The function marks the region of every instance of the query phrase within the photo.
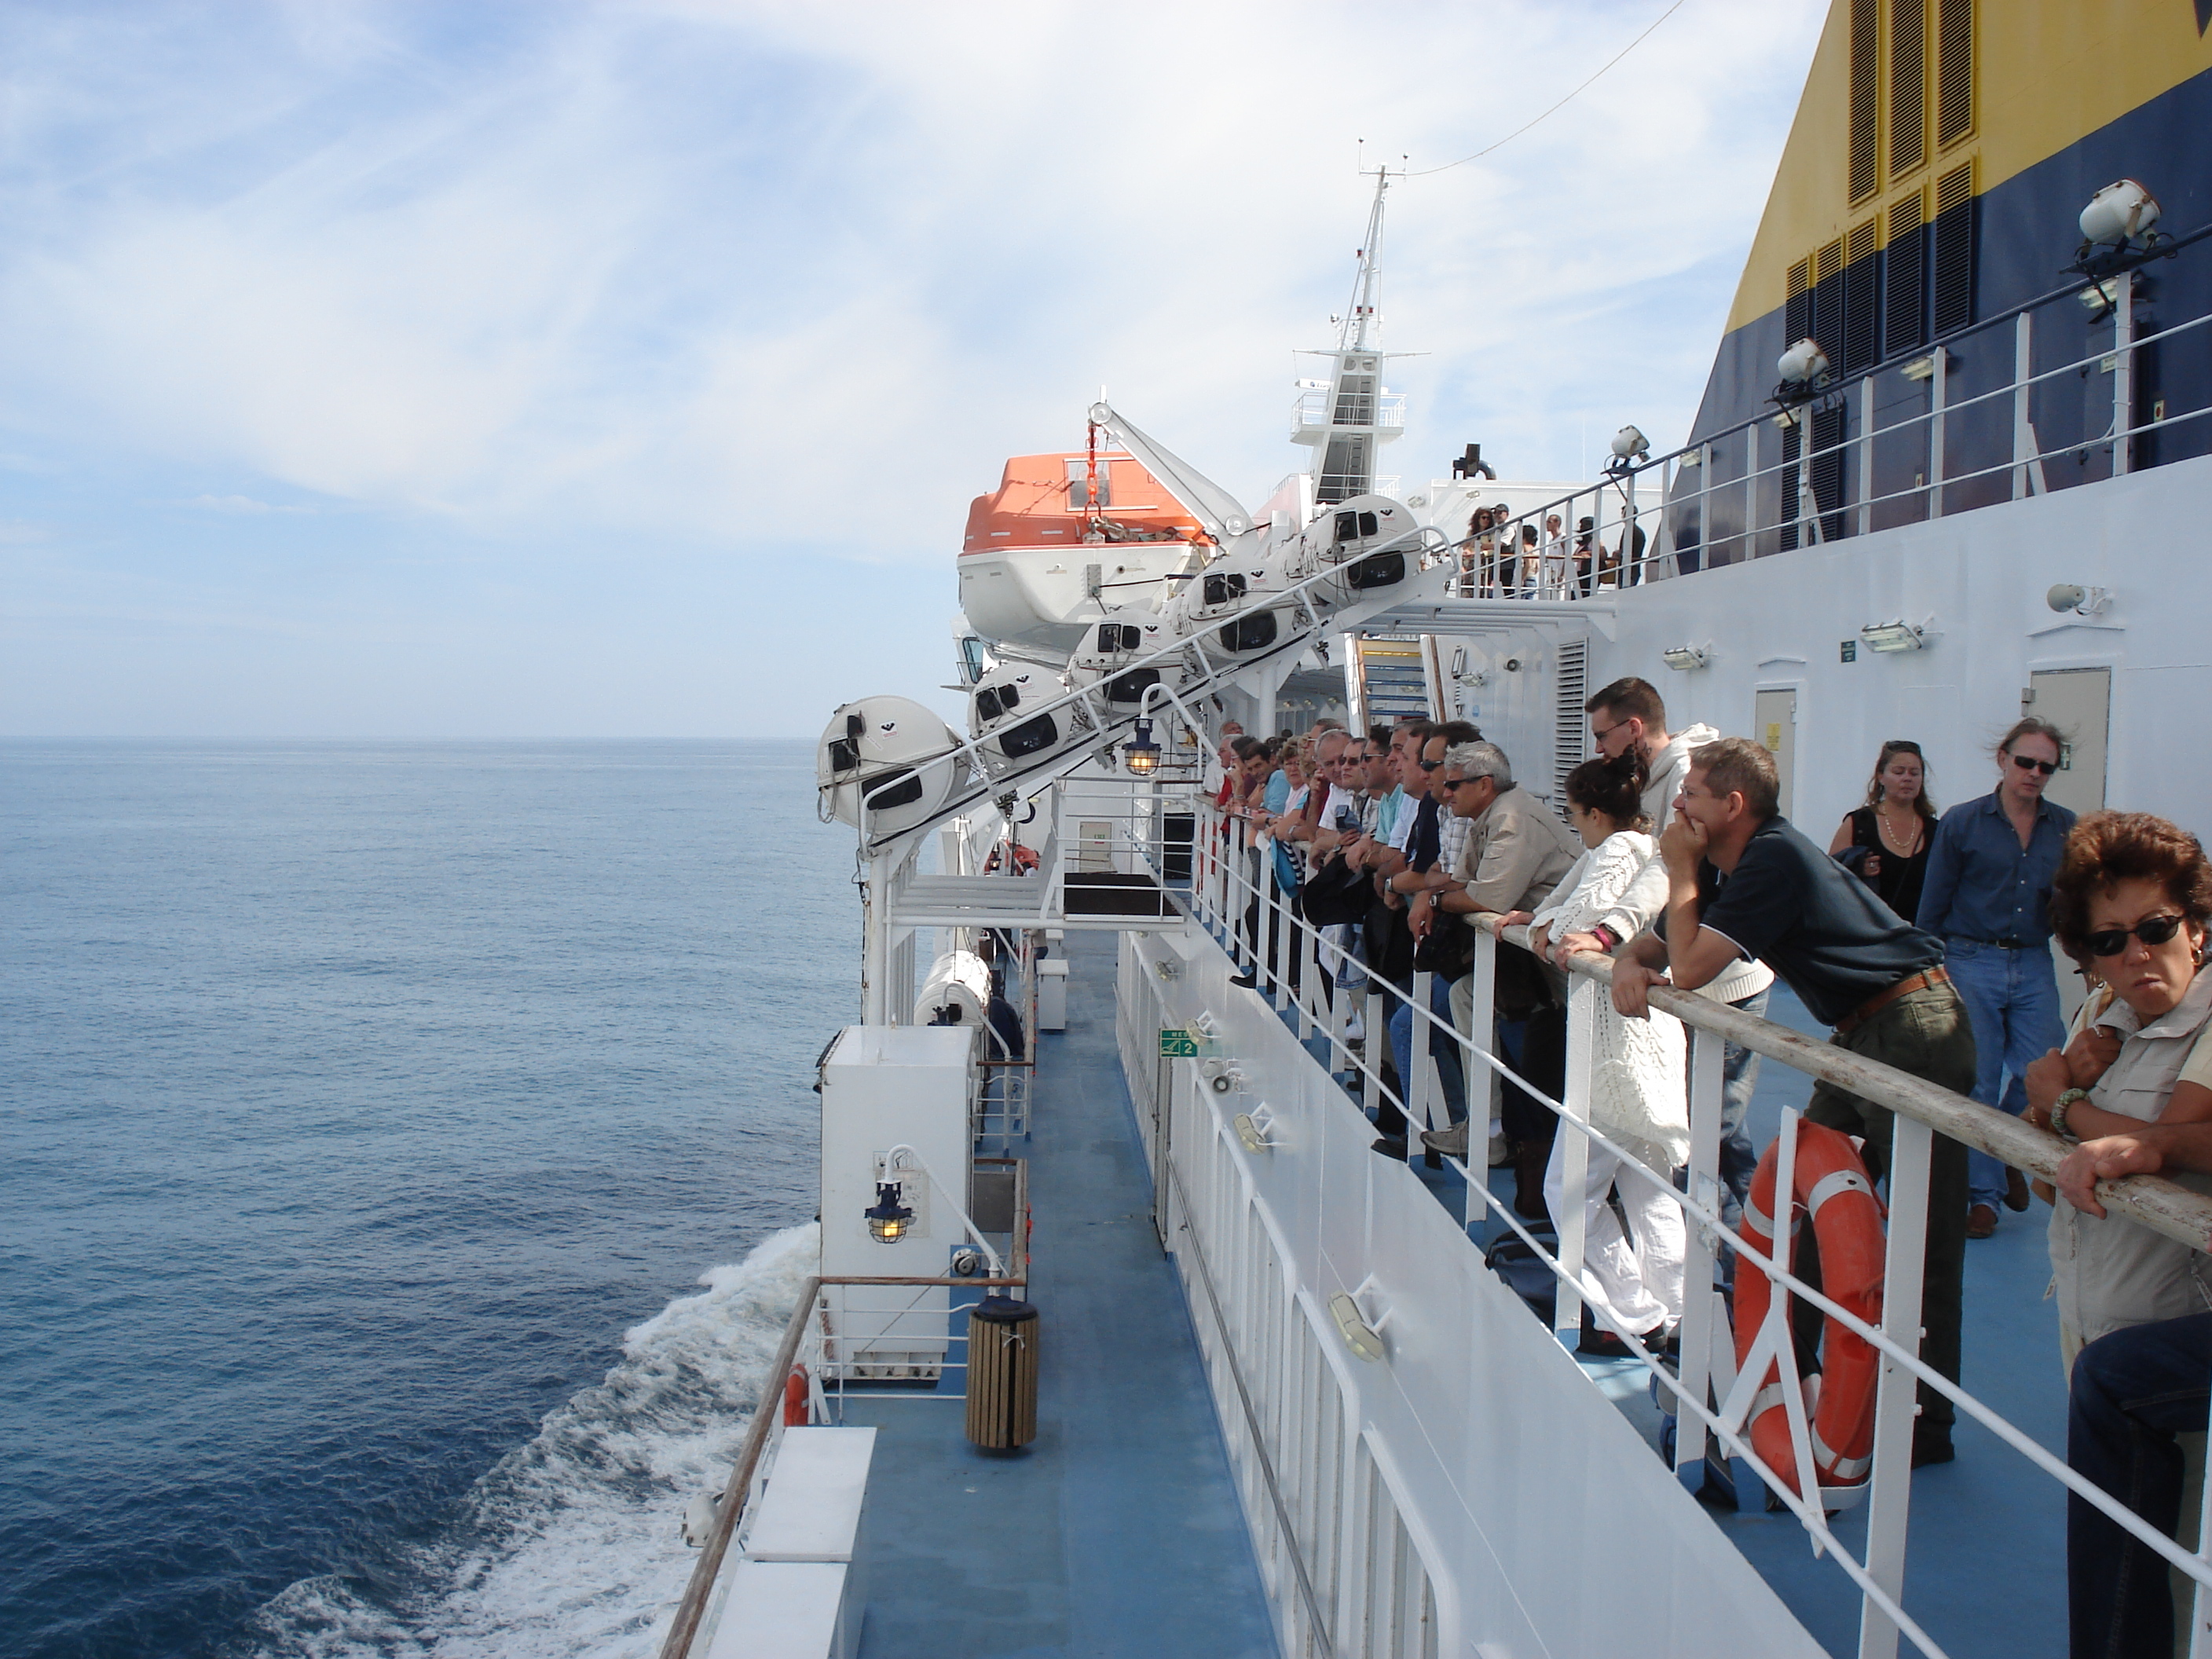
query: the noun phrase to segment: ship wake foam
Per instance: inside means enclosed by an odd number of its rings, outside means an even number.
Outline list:
[[[353,1579],[327,1575],[295,1583],[254,1615],[253,1650],[271,1659],[350,1659],[367,1655],[443,1659],[477,1656],[604,1656],[605,1659],[648,1659],[656,1652],[697,1555],[680,1540],[679,1517],[693,1494],[724,1486],[802,1283],[818,1261],[818,1228],[811,1224],[773,1234],[740,1261],[702,1274],[702,1293],[681,1298],[625,1334],[621,1358],[600,1383],[581,1390],[546,1417],[535,1437],[503,1457],[471,1491],[459,1519],[440,1540],[411,1549],[401,1579],[416,1588],[387,1602]]]

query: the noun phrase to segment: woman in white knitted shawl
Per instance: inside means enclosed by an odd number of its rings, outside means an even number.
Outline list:
[[[1592,1142],[1581,1200],[1584,1213],[1584,1295],[1612,1313],[1622,1328],[1662,1345],[1671,1337],[1682,1313],[1686,1235],[1680,1209],[1643,1176],[1623,1170],[1620,1158]],[[1547,908],[1529,918],[1533,945],[1565,958],[1554,941],[1591,932],[1603,917],[1620,908],[1624,896],[1647,910],[1664,904],[1667,879],[1639,803],[1644,768],[1632,750],[1616,761],[1592,760],[1576,769],[1565,782],[1571,821],[1587,850],[1560,882]],[[1685,1030],[1679,1021],[1656,1010],[1645,1019],[1626,1018],[1602,994],[1595,999],[1589,1117],[1593,1127],[1662,1176],[1687,1160]],[[1547,1201],[1555,1219],[1561,1215],[1566,1134],[1555,1137],[1544,1183]],[[1617,1180],[1628,1236],[1607,1198]],[[1599,1351],[1626,1352],[1617,1340],[1601,1333]]]

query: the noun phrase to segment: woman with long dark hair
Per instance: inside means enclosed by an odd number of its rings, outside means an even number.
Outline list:
[[[1910,921],[1917,916],[1939,814],[1929,793],[1926,764],[1919,744],[1911,739],[1892,739],[1882,745],[1864,803],[1844,817],[1828,851],[1844,860],[1899,917]]]

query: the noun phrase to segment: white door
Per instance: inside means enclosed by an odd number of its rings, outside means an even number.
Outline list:
[[[2047,787],[2046,798],[2080,814],[2102,810],[2105,804],[2111,670],[2107,667],[2033,672],[2023,714],[2051,721],[2067,736],[2061,752],[2061,769]]]
[[[1778,808],[1783,817],[1792,816],[1796,716],[1797,692],[1795,689],[1761,690],[1755,693],[1754,736],[1774,757],[1779,785]]]

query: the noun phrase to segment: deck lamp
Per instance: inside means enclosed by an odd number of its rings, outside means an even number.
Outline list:
[[[1886,623],[1868,625],[1861,629],[1861,636],[1871,650],[1886,653],[1917,651],[1925,648],[1927,642],[1925,625],[1915,626],[1900,619]]]
[[[1819,387],[1826,385],[1831,365],[1828,356],[1818,341],[1808,336],[1789,347],[1776,362],[1779,383],[1771,400],[1788,409],[1812,399]]]
[[[1375,1285],[1371,1274],[1351,1292],[1339,1292],[1329,1297],[1329,1310],[1341,1339],[1356,1357],[1375,1363],[1387,1358],[1388,1351],[1381,1333],[1392,1316],[1389,1310],[1370,1322],[1358,1298]]]
[[[1610,443],[1612,459],[1608,466],[1609,471],[1622,472],[1632,469],[1637,462],[1648,457],[1650,451],[1649,439],[1634,424],[1628,424],[1620,429]]]
[[[1137,776],[1146,776],[1156,772],[1163,751],[1153,736],[1152,721],[1139,718],[1135,724],[1134,736],[1123,746],[1123,760],[1128,773]]]
[[[889,1244],[901,1242],[914,1218],[914,1212],[902,1201],[902,1183],[896,1180],[879,1182],[877,1185],[877,1202],[864,1212],[872,1237],[879,1243]]]
[[[2139,181],[2124,178],[2099,190],[2081,211],[2078,222],[2086,243],[2091,246],[2118,246],[2148,234],[2161,213],[2159,203]]]
[[[1710,647],[1693,645],[1684,645],[1662,650],[1662,659],[1669,669],[1683,672],[1707,667],[1711,661]]]
[[[1268,1137],[1275,1121],[1271,1109],[1262,1104],[1255,1113],[1237,1113],[1231,1121],[1231,1128],[1247,1152],[1256,1153],[1272,1149],[1275,1143]]]

